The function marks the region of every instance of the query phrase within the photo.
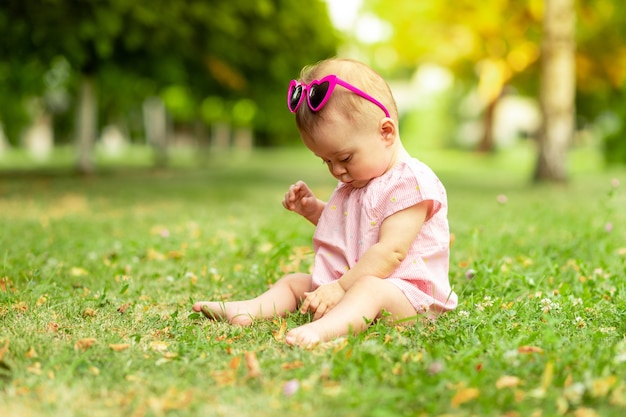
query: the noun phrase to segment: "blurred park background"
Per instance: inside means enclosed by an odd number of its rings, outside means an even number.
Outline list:
[[[179,154],[192,155],[195,163],[208,165],[211,155],[226,152],[248,153],[255,149],[300,146],[293,119],[285,107],[286,87],[303,66],[331,56],[356,58],[370,64],[388,80],[399,104],[402,141],[415,154],[437,150],[495,155],[503,152],[520,153],[532,164],[527,180],[566,181],[572,168],[571,152],[577,150],[598,167],[626,164],[626,4],[620,0],[525,0],[445,1],[313,0],[304,3],[290,0],[108,0],[3,0],[0,11],[0,172],[60,165],[85,173],[97,173],[102,161],[167,166]]]

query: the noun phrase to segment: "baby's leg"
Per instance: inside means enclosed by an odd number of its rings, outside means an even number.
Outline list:
[[[375,277],[364,277],[351,286],[337,305],[318,320],[296,328],[287,333],[285,341],[289,344],[307,347],[353,332],[357,333],[365,330],[368,326],[367,322],[373,320],[379,316],[383,310],[389,312],[393,321],[416,316],[417,312],[401,290],[396,286],[386,280]]]
[[[305,292],[311,290],[311,276],[307,274],[291,274],[282,278],[267,291],[254,299],[239,301],[228,302],[206,301],[196,302],[191,309],[197,312],[202,312],[209,318],[219,320],[226,320],[232,324],[249,325],[255,318],[270,318],[283,315],[287,312],[292,312],[297,309]]]

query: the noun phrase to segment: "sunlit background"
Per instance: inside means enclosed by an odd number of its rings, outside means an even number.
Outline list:
[[[331,56],[350,57],[369,63],[389,81],[399,106],[402,140],[413,153],[440,150],[494,154],[515,151],[537,166],[533,174],[547,180],[565,180],[576,161],[571,152],[584,152],[597,168],[626,162],[626,107],[624,97],[626,73],[626,5],[615,0],[583,0],[463,1],[452,4],[443,1],[317,0],[304,6],[285,0],[219,2],[194,0],[176,3],[135,0],[122,5],[84,2],[79,7],[69,2],[43,3],[33,0],[6,0],[0,10],[0,124],[0,169],[27,169],[53,163],[77,166],[84,172],[97,172],[99,160],[132,160],[133,155],[149,155],[154,164],[165,166],[173,156],[185,151],[200,155],[226,151],[249,152],[255,149],[298,145],[298,135],[283,102],[288,81],[297,76],[301,67]],[[550,9],[573,16],[569,30],[566,19],[550,18]],[[553,41],[562,35],[566,31],[569,41]]]

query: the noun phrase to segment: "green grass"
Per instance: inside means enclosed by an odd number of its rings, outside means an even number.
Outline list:
[[[75,177],[59,164],[42,166],[38,172],[25,172],[26,158],[14,165],[0,160],[0,164],[13,170],[0,173],[0,416],[267,416],[288,415],[343,416],[595,416],[623,415],[626,404],[625,280],[626,272],[626,171],[601,171],[585,151],[572,153],[572,183],[560,186],[531,186],[532,151],[520,149],[489,158],[449,152],[432,152],[421,156],[439,173],[448,190],[453,242],[450,279],[461,300],[458,309],[434,321],[393,327],[375,323],[369,331],[310,350],[289,347],[280,339],[283,331],[309,319],[298,315],[241,328],[204,320],[189,310],[193,299],[234,299],[257,295],[287,271],[309,268],[312,227],[279,204],[286,189],[296,179],[306,179],[323,198],[331,192],[334,184],[322,164],[302,150],[265,151],[246,157],[213,157],[204,168],[193,168],[186,159],[168,171],[145,170],[146,159],[119,169],[107,161],[98,176]],[[261,375],[252,372],[245,358],[257,359]]]

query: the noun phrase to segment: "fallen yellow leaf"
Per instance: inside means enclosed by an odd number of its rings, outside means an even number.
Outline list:
[[[74,277],[76,277],[88,275],[88,271],[83,268],[79,267],[72,267],[70,270],[70,275]]]
[[[617,378],[613,375],[602,378],[595,379],[592,384],[591,389],[591,395],[596,398],[606,397],[617,382]]]
[[[518,349],[518,353],[522,354],[526,354],[537,353],[541,354],[544,352],[542,348],[535,346],[520,346]]]
[[[180,259],[184,257],[184,253],[182,251],[176,250],[170,250],[167,255],[168,258],[173,259]]]
[[[169,346],[168,343],[161,341],[154,341],[150,342],[150,349],[157,352],[165,352]]]
[[[598,417],[599,415],[595,410],[588,408],[582,407],[574,411],[574,417]]]
[[[279,342],[283,341],[287,326],[287,322],[283,320],[282,319],[279,329],[274,331],[273,332],[274,339]]]
[[[479,389],[475,388],[460,388],[454,396],[451,401],[451,405],[455,408],[463,404],[479,397],[480,393]]]
[[[130,346],[130,344],[109,344],[109,348],[115,351],[122,351],[128,349]]]
[[[35,363],[27,368],[27,371],[30,373],[37,375],[41,375],[42,371],[41,363],[39,362],[35,362]]]
[[[9,349],[10,342],[7,338],[7,340],[3,342],[3,344],[0,348],[0,360],[1,362],[4,358]]]
[[[86,350],[93,346],[96,342],[96,338],[85,338],[77,341],[73,348],[76,350]]]
[[[38,356],[34,348],[31,346],[29,350],[25,355],[26,358],[33,358]]]
[[[542,377],[542,388],[545,392],[547,390],[552,382],[554,374],[554,366],[553,362],[549,361],[551,362],[547,362]]]
[[[146,257],[149,260],[163,260],[167,259],[166,255],[157,251],[154,249],[150,248],[147,252]]]
[[[260,366],[257,359],[255,352],[245,352],[244,356],[247,369],[248,369],[248,377],[252,378],[256,378],[261,376]]]
[[[496,383],[496,389],[511,388],[516,387],[520,384],[520,380],[517,376],[504,375],[498,379]]]
[[[21,313],[28,311],[28,306],[24,301],[20,301],[20,302],[15,303],[12,305],[12,309],[17,312],[23,312]]]
[[[621,382],[613,389],[609,399],[610,399],[610,404],[615,405],[621,407],[626,407],[626,387]]]
[[[304,362],[300,361],[296,361],[292,362],[289,362],[281,364],[281,369],[286,370],[295,369],[300,368],[304,366]]]

